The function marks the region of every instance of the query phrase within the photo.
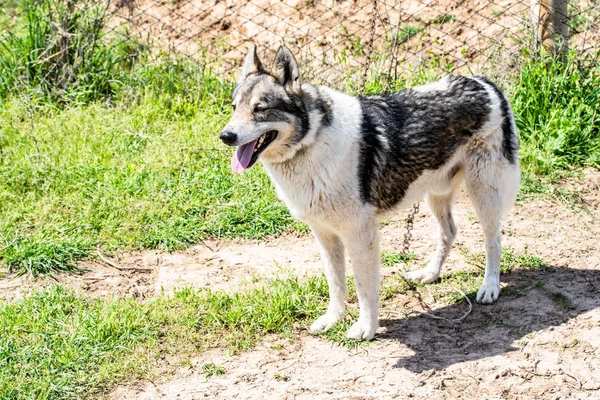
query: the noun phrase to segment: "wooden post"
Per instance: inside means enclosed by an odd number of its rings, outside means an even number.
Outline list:
[[[555,54],[560,54],[564,56],[568,50],[569,33],[568,20],[568,4],[567,0],[532,0],[531,7],[531,13],[533,28],[534,39],[536,47],[541,45],[547,50]]]
[[[568,24],[569,20],[568,15],[568,0],[552,0],[553,9],[552,18],[552,22],[554,29],[554,50],[556,54],[559,54],[564,57],[568,51],[569,43],[569,28]]]

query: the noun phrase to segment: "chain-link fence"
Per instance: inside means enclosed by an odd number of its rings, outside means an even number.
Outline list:
[[[341,0],[161,0],[50,0],[59,3],[68,3],[76,7],[100,7],[104,34],[118,37],[119,43],[130,41],[142,45],[151,52],[184,55],[225,75],[236,73],[250,42],[256,43],[263,57],[270,60],[280,44],[286,44],[294,51],[304,68],[305,78],[314,82],[338,85],[343,81],[361,81],[369,73],[393,78],[424,65],[442,72],[485,73],[488,68],[509,69],[517,64],[523,48],[535,48],[536,43],[554,42],[556,38],[581,54],[591,54],[600,49],[600,0],[572,0],[567,3],[556,0]],[[4,26],[10,28],[12,19],[18,18],[18,2],[5,0],[2,7]]]

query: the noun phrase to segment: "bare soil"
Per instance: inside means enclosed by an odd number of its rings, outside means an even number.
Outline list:
[[[584,201],[578,209],[553,201],[537,199],[518,203],[504,225],[503,245],[541,257],[548,266],[546,271],[519,269],[501,277],[503,289],[499,302],[490,306],[475,305],[471,314],[461,324],[418,317],[403,318],[405,312],[422,308],[423,302],[436,314],[450,318],[461,317],[467,306],[464,302],[448,304],[430,299],[418,299],[411,293],[401,293],[384,302],[376,341],[351,350],[305,333],[292,340],[269,336],[253,350],[232,357],[223,349],[215,349],[194,358],[188,368],[167,368],[176,371],[157,380],[134,382],[117,388],[108,395],[108,399],[198,399],[202,398],[273,399],[389,399],[393,398],[464,399],[600,399],[600,172],[588,169],[583,180],[564,182],[565,186],[577,191]],[[311,236],[286,234],[266,241],[206,241],[182,253],[144,252],[122,254],[110,260],[115,266],[93,262],[83,263],[89,271],[79,276],[56,276],[59,281],[95,296],[152,296],[183,287],[207,287],[234,290],[253,281],[253,277],[284,273],[321,274],[318,248]],[[464,254],[483,251],[482,233],[464,192],[455,207],[459,235],[443,273],[468,269]],[[419,257],[416,264],[424,262],[434,249],[435,222],[426,210],[416,217],[412,249]],[[381,229],[384,250],[396,252],[402,247],[405,212],[398,212],[385,221]],[[24,289],[56,282],[50,279],[32,282],[16,277],[0,279],[0,296],[10,300],[22,296]],[[206,362],[226,367],[225,375],[207,378],[201,371]],[[384,275],[395,274],[399,268],[383,268]]]

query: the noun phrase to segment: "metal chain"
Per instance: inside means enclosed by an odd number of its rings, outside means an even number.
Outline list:
[[[419,202],[413,204],[413,208],[410,210],[406,219],[406,232],[404,237],[403,248],[403,254],[408,254],[410,247],[410,243],[412,239],[412,231],[414,224],[414,219],[415,215],[419,213]]]

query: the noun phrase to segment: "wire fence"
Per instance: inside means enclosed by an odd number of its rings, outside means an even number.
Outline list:
[[[285,44],[291,48],[303,66],[305,78],[313,82],[338,86],[343,82],[364,80],[368,73],[393,78],[424,65],[441,73],[458,72],[484,73],[489,69],[513,70],[525,48],[535,49],[537,45],[555,41],[558,33],[566,46],[582,55],[597,53],[600,48],[600,0],[572,0],[566,3],[556,0],[341,0],[160,0],[50,0],[76,7],[99,7],[98,17],[104,37],[117,38],[119,43],[130,42],[142,45],[152,53],[183,55],[224,75],[236,75],[250,42],[257,43],[261,56],[271,60],[280,44]],[[5,28],[10,30],[12,20],[18,19],[16,1],[4,0],[2,7]]]

